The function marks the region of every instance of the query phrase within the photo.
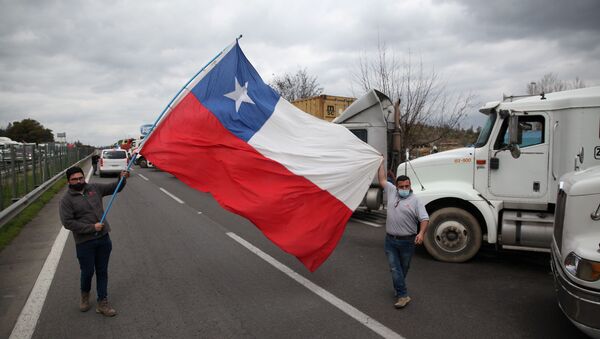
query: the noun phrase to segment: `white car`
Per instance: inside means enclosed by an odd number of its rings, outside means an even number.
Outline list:
[[[98,164],[99,174],[102,178],[105,174],[110,173],[118,174],[119,173],[126,170],[128,165],[128,160],[127,151],[120,149],[105,149],[107,150],[102,150]]]

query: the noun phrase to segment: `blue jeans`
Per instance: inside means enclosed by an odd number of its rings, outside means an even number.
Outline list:
[[[96,276],[97,300],[101,300],[107,298],[108,268],[109,259],[112,248],[112,243],[108,234],[99,238],[87,241],[76,245],[76,251],[80,266],[81,274],[80,281],[82,293],[91,291],[91,283],[95,272]]]
[[[396,297],[403,297],[407,296],[407,289],[405,280],[409,269],[411,259],[415,250],[414,238],[406,240],[400,240],[386,235],[385,242],[385,250],[391,272]]]

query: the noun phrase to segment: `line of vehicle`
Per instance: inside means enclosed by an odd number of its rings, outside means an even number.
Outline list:
[[[368,328],[385,338],[404,338],[389,328],[352,306],[299,274],[262,251],[234,233],[232,232],[226,232],[227,235],[240,244],[291,278],[340,310],[361,323]]]
[[[160,190],[167,195],[176,201],[181,204],[184,204],[185,202],[165,189],[161,187],[159,187]]]
[[[68,237],[69,231],[62,226],[57,236],[34,285],[11,333],[9,339],[28,339],[32,337],[43,306],[45,302],[48,292],[52,282]],[[90,169],[85,180],[89,182],[94,169]]]

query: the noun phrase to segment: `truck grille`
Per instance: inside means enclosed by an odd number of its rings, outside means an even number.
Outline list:
[[[554,237],[558,247],[559,251],[562,251],[563,223],[564,225],[565,210],[567,195],[561,188],[558,193],[555,213],[554,230]]]

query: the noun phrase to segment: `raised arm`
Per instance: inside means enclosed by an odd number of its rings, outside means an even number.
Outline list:
[[[385,170],[384,161],[382,161],[378,171],[378,176],[379,184],[382,189],[385,189],[385,187],[387,179]]]

